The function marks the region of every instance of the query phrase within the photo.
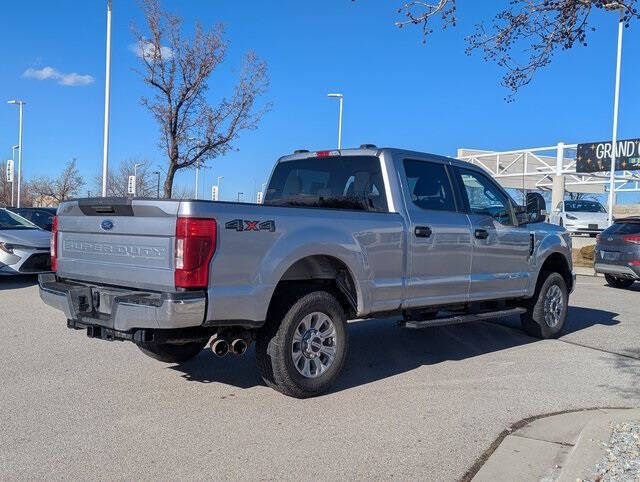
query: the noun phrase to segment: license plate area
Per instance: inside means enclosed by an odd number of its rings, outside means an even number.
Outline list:
[[[601,258],[604,260],[611,261],[615,261],[619,259],[620,252],[605,251],[601,251]]]

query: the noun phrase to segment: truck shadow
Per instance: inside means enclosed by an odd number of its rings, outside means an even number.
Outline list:
[[[396,321],[391,319],[371,320],[357,320],[349,323],[349,353],[342,374],[330,392],[337,392],[402,374],[423,366],[467,359],[486,354],[537,342],[519,329],[511,329],[519,322],[516,318],[489,322],[470,323],[465,325],[438,327],[415,330],[398,327]],[[207,349],[197,357],[187,362],[169,367],[181,373],[186,380],[204,383],[221,383],[240,388],[248,388],[262,384],[258,378],[255,366],[255,352],[252,346],[243,357],[227,356],[220,359],[213,356]],[[577,331],[596,324],[613,325],[619,323],[614,318],[617,314],[606,311],[582,308],[570,308],[568,330]]]
[[[566,335],[589,328],[594,325],[614,326],[620,323],[616,318],[619,314],[603,310],[580,307],[574,307],[570,306],[568,311],[566,324],[561,334]],[[520,329],[520,322],[518,317],[511,317],[496,321],[499,323],[514,328]]]
[[[35,285],[38,281],[37,275],[26,275],[6,276],[0,275],[0,291],[7,290],[23,288]]]

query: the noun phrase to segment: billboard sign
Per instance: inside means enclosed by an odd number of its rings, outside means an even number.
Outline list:
[[[611,160],[614,153],[611,140],[603,142],[599,142],[579,144],[577,148],[576,167],[576,173],[606,172],[610,171],[611,165]],[[615,150],[616,162],[615,171],[631,170],[640,170],[640,139],[633,139],[617,141]]]
[[[136,193],[136,176],[129,176],[128,181],[128,194],[134,195],[135,197]]]
[[[7,160],[6,167],[6,181],[9,183],[13,183],[14,179],[14,161],[12,160]]]

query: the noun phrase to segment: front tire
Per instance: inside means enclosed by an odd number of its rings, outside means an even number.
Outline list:
[[[568,308],[568,292],[565,280],[560,273],[555,272],[551,273],[542,273],[543,280],[540,286],[536,289],[536,293],[527,306],[527,312],[521,315],[521,325],[525,332],[531,336],[545,339],[558,337],[563,329],[566,319]]]
[[[200,353],[206,344],[207,340],[183,344],[141,343],[136,346],[146,355],[157,360],[168,363],[178,363],[186,361],[194,357]]]
[[[305,398],[321,394],[331,386],[339,375],[344,364],[348,346],[348,333],[345,313],[337,299],[330,293],[323,291],[316,291],[303,296],[287,309],[276,310],[259,334],[256,343],[256,354],[258,370],[266,385],[277,390],[286,395],[298,398]]]
[[[618,288],[627,288],[633,285],[634,281],[635,280],[631,279],[620,278],[610,274],[605,274],[605,278],[608,284],[613,287]]]

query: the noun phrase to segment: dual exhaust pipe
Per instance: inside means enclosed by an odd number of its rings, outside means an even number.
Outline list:
[[[226,339],[220,338],[212,341],[210,345],[211,350],[216,356],[221,357],[225,356],[229,352],[239,356],[244,354],[248,348],[248,344],[245,340],[241,338],[237,338],[233,340],[229,343]]]

